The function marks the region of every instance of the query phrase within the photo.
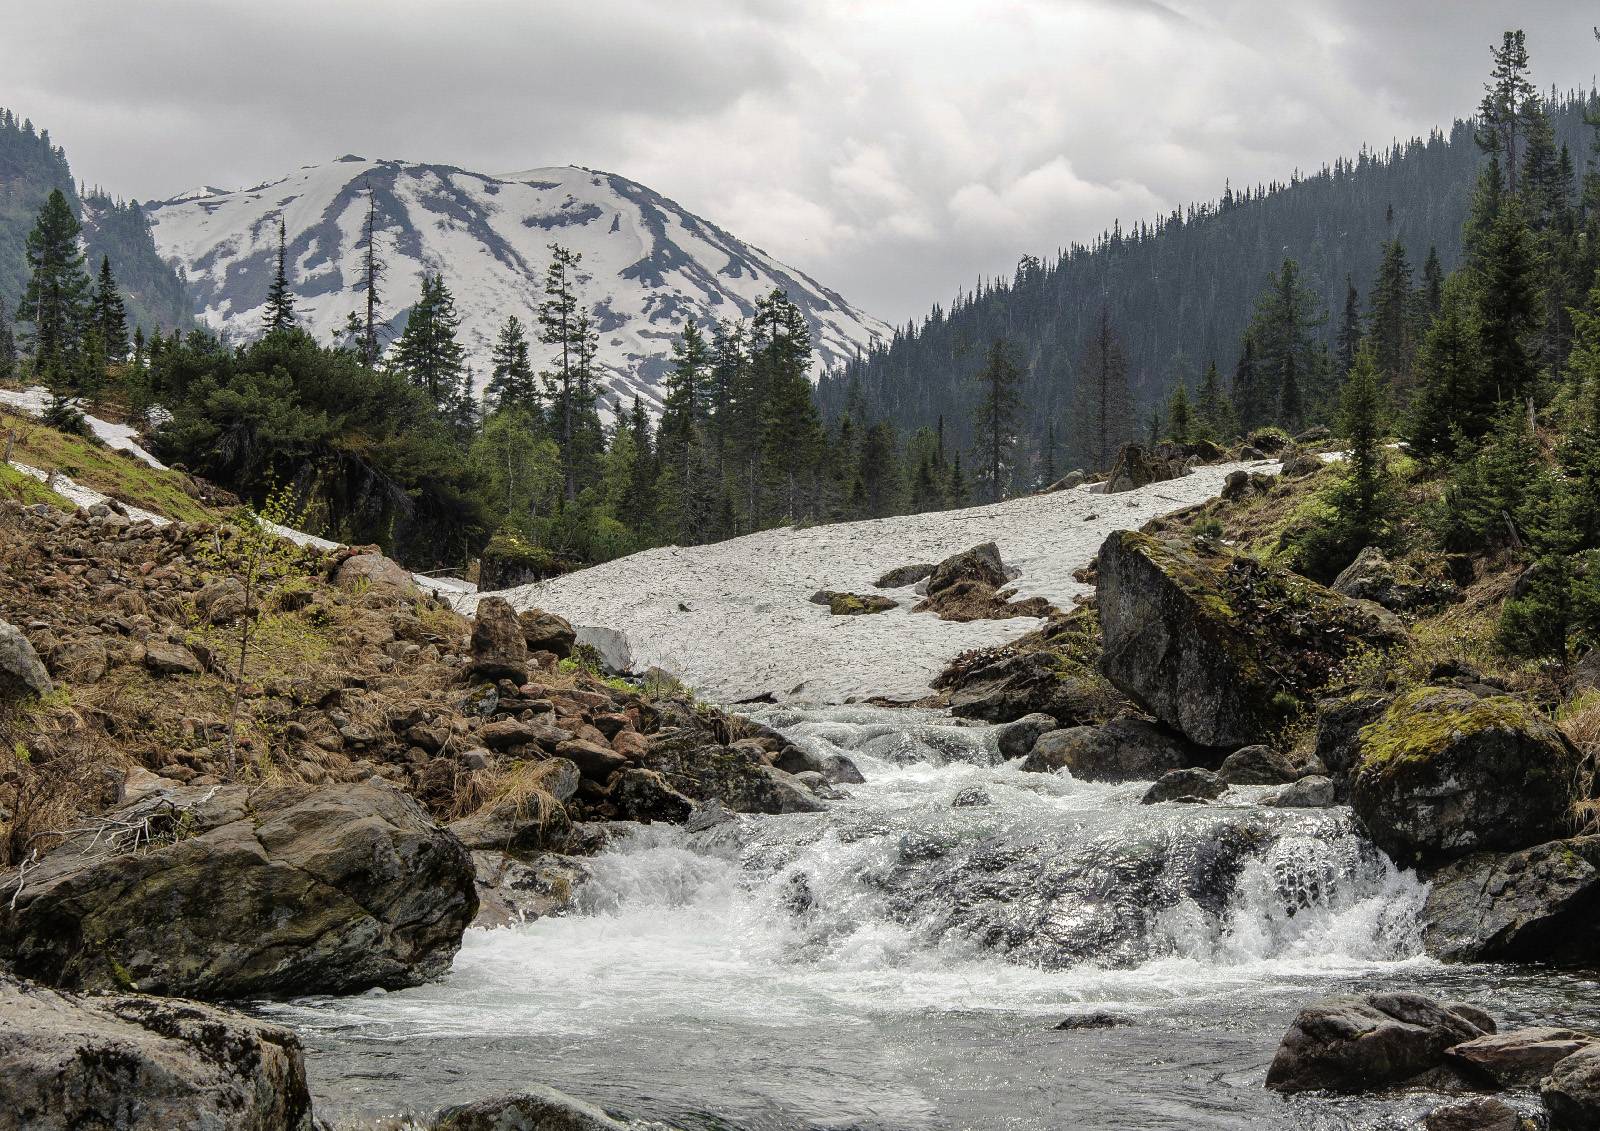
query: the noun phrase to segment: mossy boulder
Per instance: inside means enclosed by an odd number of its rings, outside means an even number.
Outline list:
[[[1102,670],[1110,682],[1152,714],[1202,746],[1237,747],[1260,742],[1300,716],[1348,658],[1367,647],[1386,647],[1398,640],[1395,624],[1380,609],[1346,599],[1311,581],[1207,542],[1189,543],[1120,530],[1108,536],[1099,553],[1098,609],[1103,632]]]
[[[549,579],[571,571],[574,567],[572,563],[553,554],[547,549],[534,545],[517,533],[502,529],[492,537],[481,553],[479,561],[479,590],[485,592],[515,587]]]
[[[846,593],[832,593],[828,605],[831,614],[837,616],[852,616],[867,615],[884,612],[897,607],[897,602],[881,595],[861,595]]]
[[[1432,863],[1479,851],[1513,851],[1556,838],[1563,830],[1574,798],[1580,757],[1565,736],[1533,707],[1509,695],[1480,696],[1457,688],[1422,687],[1397,697],[1381,715],[1358,732],[1359,753],[1350,775],[1351,802],[1376,844],[1402,863]]]

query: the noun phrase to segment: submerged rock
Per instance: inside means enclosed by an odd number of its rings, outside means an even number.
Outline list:
[[[1282,1092],[1314,1091],[1363,1092],[1399,1084],[1444,1065],[1446,1051],[1458,1044],[1485,1035],[1480,1020],[1414,993],[1386,993],[1366,997],[1346,996],[1326,998],[1302,1009],[1286,1033],[1267,1073],[1266,1087]]]
[[[1099,553],[1098,606],[1104,641],[1101,669],[1113,684],[1152,714],[1200,745],[1238,747],[1259,742],[1298,716],[1336,672],[1344,658],[1363,647],[1393,642],[1393,628],[1372,612],[1304,578],[1209,544],[1184,545],[1129,531],[1117,531],[1107,537]]]
[[[1145,805],[1171,802],[1206,802],[1220,797],[1228,790],[1228,784],[1214,772],[1201,768],[1182,768],[1168,771],[1155,781],[1140,801]]]
[[[1070,1016],[1057,1023],[1053,1028],[1059,1031],[1067,1031],[1114,1028],[1133,1024],[1132,1019],[1127,1016],[1103,1011],[1095,1011],[1088,1013]]]
[[[1358,731],[1359,756],[1351,774],[1351,803],[1377,844],[1400,862],[1437,861],[1479,850],[1515,850],[1552,839],[1563,831],[1573,797],[1579,756],[1565,736],[1533,707],[1509,696],[1480,697],[1468,691],[1446,688],[1420,688],[1396,699],[1380,718]]]
[[[435,825],[409,795],[375,781],[352,785],[266,788],[165,786],[106,816],[45,854],[36,866],[0,876],[0,952],[21,976],[72,989],[123,989],[211,998],[337,993],[417,985],[446,971],[477,908],[471,861],[460,841]]]
[[[1493,1097],[1481,1096],[1456,1101],[1439,1106],[1428,1113],[1417,1126],[1417,1131],[1533,1131],[1535,1125],[1532,1121],[1523,1119],[1516,1110],[1501,1100]]]
[[[86,997],[63,993],[0,975],[0,1131],[87,1131],[103,1127],[128,1131],[172,1131],[191,1128],[236,1131],[313,1131],[314,1125],[300,1042],[291,1031],[195,1002],[123,994]]]

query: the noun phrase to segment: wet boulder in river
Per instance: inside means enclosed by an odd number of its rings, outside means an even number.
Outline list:
[[[1499,962],[1542,962],[1556,965],[1591,966],[1600,958],[1600,837],[1588,836],[1543,844],[1512,853],[1477,853],[1458,859],[1433,874],[1422,914],[1424,948],[1431,956],[1450,961]]]
[[[1476,1018],[1424,997],[1408,993],[1385,993],[1363,997],[1350,995],[1323,999],[1302,1009],[1283,1038],[1266,1076],[1267,1088],[1288,1093],[1309,1091],[1364,1092],[1399,1084],[1444,1065],[1449,1048],[1486,1034]]]
[[[1215,757],[1215,752],[1203,751],[1154,722],[1125,715],[1099,726],[1082,726],[1050,731],[1040,736],[1020,768],[1028,772],[1053,772],[1064,769],[1079,780],[1103,782],[1152,781],[1170,771],[1204,764]]]

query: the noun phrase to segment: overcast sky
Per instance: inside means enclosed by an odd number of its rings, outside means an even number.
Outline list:
[[[982,274],[1009,273],[1020,255],[1087,239],[1118,217],[1135,221],[1220,192],[1225,178],[1253,184],[1442,124],[1476,106],[1492,45],[1511,21],[1526,28],[1538,82],[1587,87],[1600,66],[1599,7],[1574,0],[1207,0],[221,0],[63,0],[58,5],[0,0],[0,101],[50,129],[80,177],[126,197],[161,198],[201,183],[242,188],[345,153],[452,164],[488,174],[563,163],[605,169],[639,180],[841,291],[858,305],[891,321],[917,315]]]

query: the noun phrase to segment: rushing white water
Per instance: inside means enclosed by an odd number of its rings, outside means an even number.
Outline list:
[[[771,707],[765,720],[819,753],[849,753],[869,779],[823,813],[739,818],[695,833],[671,826],[633,827],[596,858],[573,913],[509,929],[471,932],[448,980],[409,991],[275,1008],[306,1035],[324,1111],[366,1114],[483,1096],[532,1080],[554,1083],[628,1115],[690,1128],[1392,1127],[1419,1103],[1280,1099],[1260,1087],[1265,1064],[1294,1009],[1318,993],[1381,985],[1427,987],[1505,1009],[1515,980],[1483,970],[1447,970],[1421,957],[1415,920],[1426,890],[1362,839],[1347,810],[1281,810],[1254,805],[1262,789],[1237,789],[1215,805],[1139,805],[1143,784],[1096,785],[1000,763],[994,731],[932,714],[850,706],[807,710]],[[1127,1022],[1119,1028],[1058,1033],[1058,1020],[1108,1010]]]

